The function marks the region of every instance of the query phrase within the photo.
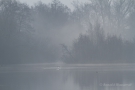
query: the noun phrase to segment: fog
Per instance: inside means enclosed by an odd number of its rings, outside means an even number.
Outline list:
[[[134,81],[135,45],[135,16],[135,0],[89,0],[89,2],[83,3],[76,1],[72,2],[73,9],[62,2],[58,0],[53,0],[49,3],[40,1],[31,6],[21,1],[15,0],[0,0],[0,90],[43,90],[43,89],[50,90],[69,90],[67,89],[76,90],[88,90],[92,89],[96,90],[101,89],[110,90],[108,89],[130,90],[134,89]]]
[[[42,63],[38,64],[19,64],[2,66],[0,69],[0,86],[1,90],[26,90],[45,90],[43,89],[50,90],[69,90],[67,89],[74,90],[87,90],[91,89],[98,90],[108,90],[112,89],[121,90],[134,90],[135,83],[134,78],[135,72],[135,68],[134,70],[135,65],[133,64],[87,64],[76,64],[52,63],[54,64],[46,63]]]

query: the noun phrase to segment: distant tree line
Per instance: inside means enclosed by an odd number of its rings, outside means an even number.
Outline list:
[[[65,60],[65,62],[70,63],[134,63],[135,55],[135,45],[134,34],[133,34],[135,29],[133,23],[135,18],[133,17],[135,12],[135,4],[134,0],[90,0],[90,3],[83,4],[77,3],[75,3],[75,10],[72,12],[74,17],[75,21],[79,22],[82,27],[87,30],[87,34],[85,35],[80,35],[80,36],[73,44],[73,45],[70,50],[66,49],[67,53],[68,54],[64,54]]]
[[[67,63],[99,63],[134,63],[135,55],[135,43],[133,42],[127,41],[123,41],[122,38],[118,37],[114,35],[105,37],[105,36],[102,30],[100,30],[100,26],[96,26],[95,30],[91,32],[94,36],[91,37],[91,35],[80,35],[80,36],[73,44],[73,46],[71,50],[70,50],[66,52],[68,53],[64,54],[66,64]],[[67,50],[66,48],[65,50]]]
[[[123,63],[129,63],[127,62],[133,63],[135,58],[135,43],[134,39],[135,17],[134,19],[135,11],[135,0],[91,0],[87,3],[81,3],[75,2],[73,3],[74,9],[73,11],[65,5],[61,3],[61,2],[57,0],[53,0],[50,4],[46,4],[41,2],[36,3],[35,5],[31,7],[24,3],[22,3],[16,0],[0,0],[0,63],[3,64],[29,63],[55,62],[60,60],[67,63],[114,63],[118,62]],[[74,43],[72,43],[72,46],[68,46],[68,45],[62,42],[66,41],[69,38],[75,37],[78,32],[85,32],[85,34],[83,33],[76,39],[74,39]],[[64,36],[68,36],[65,38]]]

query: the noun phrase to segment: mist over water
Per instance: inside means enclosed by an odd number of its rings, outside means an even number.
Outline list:
[[[134,90],[135,86],[134,73],[135,75],[135,29],[135,0],[91,0],[86,3],[80,3],[76,1],[73,4],[74,9],[72,10],[61,2],[57,0],[53,0],[52,2],[48,4],[41,2],[37,2],[35,5],[31,6],[16,0],[0,0],[0,90]]]
[[[122,65],[116,64],[111,65],[105,64],[80,64],[55,64],[49,64],[44,63],[46,64],[23,64],[2,66],[0,69],[0,89],[3,90],[28,90],[45,90],[43,89],[50,90],[69,90],[67,89],[74,90],[92,90],[108,90],[112,89],[121,90],[134,90],[135,82],[134,76],[135,74],[134,64],[120,64]],[[118,69],[115,68],[117,67]]]
[[[119,90],[134,90],[135,83],[134,81],[134,77],[135,73],[133,72],[128,71],[126,72],[114,72],[116,71],[110,72],[111,71],[105,72],[98,72],[94,71],[92,72],[88,70],[78,70],[74,71],[66,70],[65,71],[61,70],[44,70],[44,72],[23,72],[15,73],[17,72],[11,73],[1,73],[0,80],[1,87],[0,85],[1,90],[39,90],[45,90],[43,89],[50,90],[83,90],[94,90],[108,90],[112,89]]]

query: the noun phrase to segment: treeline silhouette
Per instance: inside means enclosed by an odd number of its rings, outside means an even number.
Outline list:
[[[36,3],[35,5],[30,7],[29,5],[20,2],[16,0],[1,0],[0,3],[0,64],[8,64],[31,63],[55,62],[60,61],[67,63],[126,63],[133,63],[135,58],[135,43],[133,39],[134,35],[135,17],[134,19],[135,11],[135,4],[134,0],[101,0],[91,0],[91,2],[85,3],[73,2],[74,9],[72,10],[57,0],[53,0],[50,4],[46,4],[41,2]]]
[[[95,30],[90,33],[91,34],[95,35],[94,36],[90,35],[80,35],[80,36],[74,43],[72,49],[68,51],[66,48],[67,52],[68,53],[64,54],[66,64],[67,63],[82,63],[80,64],[95,63],[99,64],[108,63],[134,63],[135,55],[135,43],[133,42],[121,40],[123,39],[114,35],[109,36],[105,37],[105,36],[102,29],[101,29],[99,24],[97,24],[97,26],[93,29]]]

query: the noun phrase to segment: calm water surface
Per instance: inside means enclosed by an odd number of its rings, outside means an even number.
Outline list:
[[[64,69],[61,67],[51,67],[47,68],[48,66],[43,69],[41,69],[41,67],[36,68],[34,67],[20,67],[22,68],[15,66],[17,67],[5,66],[7,67],[1,67],[0,72],[0,90],[135,90],[135,71],[131,70],[132,71],[127,70],[123,71],[125,70],[100,70],[93,68],[93,70],[89,68],[82,68],[82,67],[77,69],[69,68]],[[34,68],[33,72],[32,69],[32,68]]]

